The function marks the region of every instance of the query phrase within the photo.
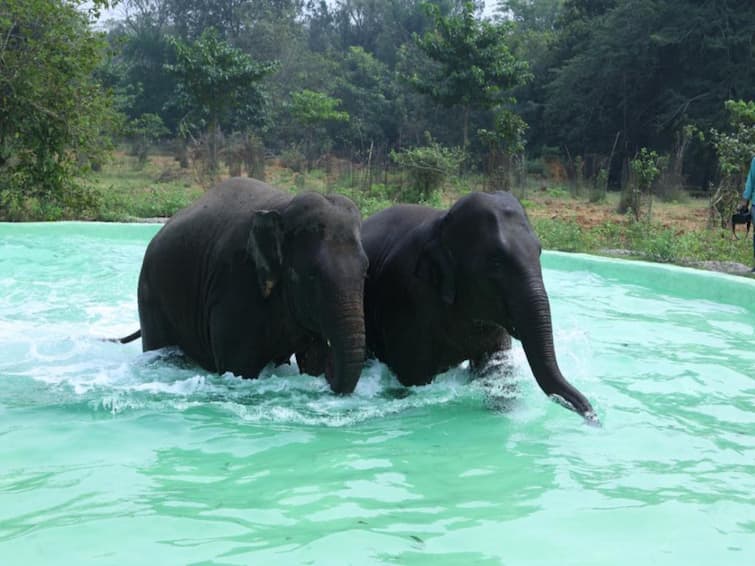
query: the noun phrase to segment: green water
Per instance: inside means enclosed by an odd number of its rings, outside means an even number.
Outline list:
[[[751,281],[675,268],[552,253],[544,254],[544,273],[551,298],[557,352],[563,372],[593,401],[604,427],[595,429],[546,398],[537,388],[518,343],[507,360],[486,379],[471,380],[465,368],[452,370],[427,387],[403,389],[381,364],[369,363],[352,398],[332,397],[323,379],[298,375],[293,367],[272,368],[255,381],[212,375],[185,364],[175,351],[142,354],[138,341],[126,346],[98,341],[97,337],[125,335],[138,327],[135,286],[142,255],[157,226],[67,223],[0,225],[0,564],[481,564],[710,565],[755,564],[755,286]]]

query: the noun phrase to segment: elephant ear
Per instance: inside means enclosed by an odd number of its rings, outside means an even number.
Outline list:
[[[279,212],[263,210],[255,212],[252,218],[251,228],[247,244],[247,251],[255,263],[258,284],[263,297],[268,298],[280,277],[282,266],[282,255],[283,227],[282,218]]]
[[[414,272],[415,276],[429,284],[439,292],[443,301],[449,305],[454,303],[456,294],[452,260],[451,256],[444,248],[440,240],[441,222],[434,228],[432,237],[425,245],[419,255]]]

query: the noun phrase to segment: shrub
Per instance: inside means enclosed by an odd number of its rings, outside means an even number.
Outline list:
[[[301,148],[296,145],[293,145],[282,151],[280,155],[280,162],[286,167],[297,173],[301,172],[305,169],[306,163],[306,158]]]
[[[571,252],[580,251],[584,251],[586,248],[581,227],[576,222],[569,220],[564,221],[562,220],[543,219],[534,222],[533,226],[544,248]]]
[[[441,186],[448,176],[457,171],[463,160],[463,152],[457,148],[446,148],[435,142],[428,136],[428,145],[404,150],[399,152],[391,151],[391,159],[406,171],[410,179],[411,189],[402,196],[404,200],[412,202],[427,202],[432,199],[433,195]]]

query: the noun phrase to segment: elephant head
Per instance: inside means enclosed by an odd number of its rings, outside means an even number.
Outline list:
[[[277,290],[295,322],[317,340],[321,347],[327,349],[325,373],[333,391],[337,393],[351,393],[356,385],[365,359],[365,335],[363,305],[364,280],[368,263],[360,238],[360,214],[352,202],[345,197],[305,193],[294,197],[286,206],[276,210],[257,211],[253,216],[247,250],[255,262],[259,292],[268,300]]]
[[[475,320],[491,322],[504,327],[510,335],[522,342],[530,366],[540,388],[550,397],[589,420],[595,420],[594,412],[588,400],[564,378],[557,364],[554,348],[549,301],[543,282],[540,260],[541,246],[519,201],[510,194],[498,192],[493,194],[474,193],[462,198],[446,213],[433,222],[430,236],[418,258],[414,273],[436,289],[440,298],[453,313],[452,320]]]

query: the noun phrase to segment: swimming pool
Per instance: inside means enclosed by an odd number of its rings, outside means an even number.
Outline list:
[[[53,224],[0,224],[0,558],[4,564],[125,563],[145,560],[154,563],[412,564],[637,564],[750,564],[755,558],[755,284],[749,280],[673,267],[558,253],[543,254],[545,282],[551,298],[556,349],[563,374],[592,401],[604,425],[595,429],[546,398],[535,384],[519,343],[498,372],[473,381],[465,368],[451,370],[426,387],[403,389],[382,364],[368,363],[353,397],[333,397],[324,379],[299,375],[294,367],[269,368],[259,381],[212,375],[188,364],[173,350],[142,354],[139,342],[126,345],[102,342],[99,337],[125,335],[137,328],[136,281],[144,249],[159,225],[57,223]]]

